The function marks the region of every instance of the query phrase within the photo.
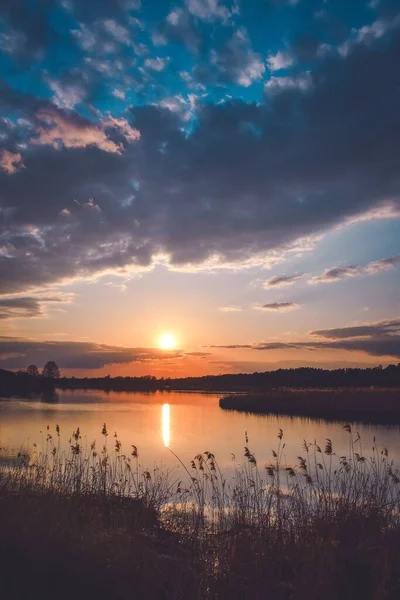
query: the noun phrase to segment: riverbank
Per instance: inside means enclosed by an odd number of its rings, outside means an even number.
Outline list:
[[[400,365],[390,365],[385,368],[379,367],[362,369],[350,368],[331,370],[312,368],[280,369],[273,371],[250,373],[227,374],[180,378],[132,377],[69,378],[63,377],[56,381],[57,387],[63,389],[95,389],[119,391],[218,391],[222,393],[231,392],[245,392],[249,393],[265,391],[282,387],[301,389],[308,388],[320,389],[325,388],[356,388],[372,386],[386,388],[400,388]]]
[[[151,471],[141,468],[137,448],[133,446],[126,455],[117,437],[111,438],[104,426],[102,445],[83,447],[80,430],[73,432],[69,455],[60,452],[59,431],[48,432],[47,448],[43,452],[17,456],[0,471],[0,596],[12,600],[35,598],[119,600],[131,596],[140,600],[232,600],[272,598],[276,600],[355,600],[397,600],[400,593],[400,473],[386,449],[373,449],[370,456],[361,454],[361,443],[346,424],[349,437],[348,457],[335,455],[335,447],[329,439],[321,449],[316,443],[304,444],[297,464],[287,465],[284,459],[284,433],[279,431],[270,465],[258,465],[256,457],[247,446],[233,481],[224,480],[215,457],[209,452],[197,455],[191,465],[182,465],[181,475],[155,468]]]
[[[289,416],[297,416],[338,421],[345,421],[387,424],[400,424],[400,389],[376,388],[343,388],[341,389],[285,389],[271,390],[264,393],[228,395],[221,398],[219,404],[223,409],[264,414],[279,414]]]

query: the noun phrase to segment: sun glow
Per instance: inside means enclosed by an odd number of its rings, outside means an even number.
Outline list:
[[[176,339],[174,335],[168,333],[161,335],[160,342],[160,348],[164,350],[172,350],[176,348]]]
[[[162,439],[165,447],[169,448],[170,442],[170,404],[163,404],[162,407],[162,420],[161,418],[162,424]]]

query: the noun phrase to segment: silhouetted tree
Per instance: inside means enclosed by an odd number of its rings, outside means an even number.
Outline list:
[[[39,377],[39,371],[37,366],[32,364],[28,366],[27,370],[26,370],[29,375],[37,377],[38,375]]]
[[[43,368],[42,375],[47,378],[60,378],[60,371],[58,365],[53,361],[48,361]]]

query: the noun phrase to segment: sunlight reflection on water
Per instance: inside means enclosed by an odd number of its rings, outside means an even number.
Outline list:
[[[170,408],[169,404],[162,404],[162,417],[161,421],[162,429],[162,437],[164,445],[167,449],[170,445]]]
[[[349,452],[349,436],[343,429],[342,424],[276,415],[264,416],[221,410],[218,403],[221,394],[204,394],[196,392],[119,393],[90,390],[86,391],[59,391],[57,397],[50,402],[11,400],[0,401],[0,446],[5,446],[16,452],[22,447],[32,447],[35,442],[39,449],[46,450],[47,426],[51,435],[56,438],[55,428],[58,423],[61,430],[61,445],[68,450],[71,433],[79,427],[82,434],[82,444],[87,447],[95,440],[102,444],[101,430],[105,422],[111,436],[116,432],[122,444],[122,451],[128,452],[133,444],[138,447],[141,464],[147,467],[161,464],[169,468],[176,468],[178,461],[169,448],[187,465],[198,454],[207,450],[214,453],[220,467],[226,474],[233,473],[232,453],[238,462],[242,464],[246,430],[249,438],[249,446],[256,457],[261,471],[272,459],[272,451],[276,450],[278,429],[283,428],[285,447],[283,460],[287,466],[296,463],[298,455],[303,455],[303,440],[310,442],[316,440],[323,448],[326,438],[332,439],[334,450],[339,457]],[[379,447],[387,446],[391,457],[400,463],[400,427],[355,425],[352,430],[362,435],[364,455],[369,456],[375,435]]]

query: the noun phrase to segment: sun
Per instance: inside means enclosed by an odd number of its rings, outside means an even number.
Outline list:
[[[161,349],[166,350],[172,350],[176,348],[176,339],[174,335],[172,334],[166,333],[161,336],[159,344]]]

